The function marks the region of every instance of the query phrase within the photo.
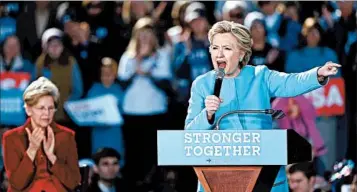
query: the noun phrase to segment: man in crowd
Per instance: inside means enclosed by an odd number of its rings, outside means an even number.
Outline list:
[[[288,174],[289,188],[290,188],[292,192],[313,192],[314,188],[316,173],[314,169],[313,164],[310,162],[307,162],[303,163],[299,163],[291,165],[288,169]]]
[[[119,153],[115,150],[111,148],[102,148],[97,151],[93,156],[93,158],[95,165],[93,169],[95,173],[93,176],[92,181],[89,187],[88,192],[126,192],[127,190],[122,179],[118,177],[120,169],[119,162],[121,157]]]

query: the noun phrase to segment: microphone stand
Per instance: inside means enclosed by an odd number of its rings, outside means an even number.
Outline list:
[[[268,114],[272,115],[273,119],[280,119],[284,117],[285,117],[285,115],[283,111],[281,110],[267,109],[263,109],[265,110],[236,110],[224,113],[223,115],[219,117],[217,121],[216,126],[214,129],[215,130],[219,130],[219,125],[221,120],[225,117],[232,114],[241,114],[245,113],[252,114]]]

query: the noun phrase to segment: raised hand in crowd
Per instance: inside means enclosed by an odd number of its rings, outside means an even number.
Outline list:
[[[332,14],[325,5],[322,7],[322,16],[326,21],[329,26],[329,27],[333,27],[334,22],[332,16]]]
[[[154,10],[152,14],[152,19],[153,17],[154,22],[157,22],[164,11],[167,5],[167,2],[160,2],[159,4]]]
[[[266,63],[269,64],[273,64],[276,60],[279,55],[279,50],[275,49],[271,49],[268,53],[266,59]]]

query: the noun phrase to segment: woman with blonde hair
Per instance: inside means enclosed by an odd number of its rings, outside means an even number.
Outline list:
[[[157,38],[153,26],[153,21],[149,18],[142,18],[137,21],[134,27],[131,40],[126,52],[121,56],[118,72],[118,78],[124,89],[123,107],[124,121],[125,123],[123,127],[124,137],[127,148],[126,164],[123,174],[127,173],[127,178],[132,181],[142,180],[152,167],[156,165],[156,130],[164,128],[165,124],[168,107],[168,90],[170,86],[171,75],[170,66],[170,54],[159,47]],[[145,150],[142,150],[141,146],[145,146]],[[146,157],[143,162],[142,157]]]
[[[60,95],[57,87],[45,77],[41,77],[29,85],[24,92],[23,97],[26,112],[29,117],[25,124],[19,127],[6,132],[3,137],[3,141],[4,165],[9,182],[8,192],[20,192],[54,191],[61,192],[72,191],[80,184],[81,178],[78,163],[77,149],[75,139],[75,133],[70,129],[55,123],[53,120],[58,104]]]
[[[292,74],[288,74],[270,70],[265,66],[251,66],[247,65],[250,59],[252,52],[252,46],[253,42],[249,30],[243,25],[227,21],[222,21],[217,23],[210,29],[209,34],[211,60],[215,69],[200,76],[193,83],[191,89],[191,97],[189,101],[188,113],[185,123],[185,129],[190,130],[212,130],[217,119],[224,113],[235,110],[262,109],[262,110],[271,108],[269,100],[273,97],[290,97],[303,94],[323,86],[327,83],[328,77],[337,73],[337,68],[341,66],[335,63],[327,62],[323,67],[316,67],[305,72]],[[272,117],[267,115],[259,114],[241,114],[237,115],[228,116],[221,121],[220,128],[224,130],[231,129],[241,130],[264,129],[272,129]],[[275,184],[271,191],[277,192],[284,191],[288,191],[288,186],[286,180],[286,176],[283,166],[275,180]],[[224,71],[223,83],[221,88],[219,97],[213,95],[217,70]],[[198,191],[205,191],[200,184]]]
[[[122,109],[123,97],[123,91],[120,85],[115,81],[116,79],[118,68],[118,63],[113,59],[109,57],[105,57],[101,59],[100,82],[94,83],[90,90],[88,91],[87,98],[97,97],[110,94],[116,98],[118,111],[119,109],[120,113]],[[125,158],[124,149],[124,144],[122,130],[122,122],[119,123],[121,124],[116,126],[110,125],[101,125],[93,126],[91,133],[92,155],[101,148],[105,147],[109,147],[115,149],[119,153],[122,158],[120,160],[120,167],[122,168],[124,165],[124,156]],[[104,106],[107,103],[103,103]]]

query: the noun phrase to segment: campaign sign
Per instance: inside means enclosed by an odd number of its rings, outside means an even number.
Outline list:
[[[258,130],[254,131],[232,130],[186,130],[184,131],[158,131],[158,165],[165,166],[189,165],[194,166],[221,165],[287,165],[287,137],[286,130]]]
[[[23,124],[26,120],[26,116],[24,108],[24,103],[22,98],[23,94],[23,91],[19,89],[10,89],[6,90],[0,89],[0,123],[1,125],[14,126],[18,126]]]
[[[2,90],[6,90],[16,88],[16,89],[25,90],[29,83],[31,75],[29,73],[23,72],[1,72],[0,75],[0,86]]]
[[[82,126],[118,126],[122,124],[123,120],[118,108],[117,100],[111,93],[106,95],[100,96],[74,101],[69,101],[65,102],[64,107],[70,117],[77,125]]]
[[[313,104],[316,109],[318,116],[332,116],[343,115],[345,112],[345,87],[344,80],[341,78],[331,78],[328,83],[328,84],[318,89],[305,94],[303,95],[307,98],[311,100]]]
[[[23,72],[1,72],[0,75],[0,124],[8,126],[18,126],[23,124],[26,120],[26,116],[24,106],[23,98],[23,93],[25,89],[28,85],[30,80],[30,74]]]

